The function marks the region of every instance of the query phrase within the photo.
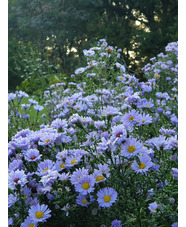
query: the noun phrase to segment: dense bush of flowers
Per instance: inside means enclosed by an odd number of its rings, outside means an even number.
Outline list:
[[[152,64],[147,64],[143,69],[147,78],[147,82],[141,82],[133,75],[129,75],[125,66],[120,59],[120,49],[108,45],[105,39],[101,39],[96,46],[88,50],[84,50],[84,54],[87,58],[87,66],[79,68],[71,76],[75,80],[67,84],[61,83],[52,86],[44,92],[45,103],[41,106],[37,101],[30,97],[25,92],[9,93],[9,139],[8,149],[9,171],[8,185],[9,189],[8,203],[9,209],[9,226],[33,227],[40,226],[68,226],[75,227],[88,226],[92,227],[127,226],[153,227],[158,226],[177,226],[177,206],[178,200],[177,196],[178,170],[178,139],[177,96],[178,90],[177,86],[178,78],[177,56],[178,42],[172,42],[165,47],[166,54],[160,53],[157,57],[151,58]],[[30,108],[35,117],[33,123],[29,123],[29,112]],[[27,98],[29,103],[24,103],[22,98]],[[47,108],[47,116],[41,112]],[[21,108],[25,112],[20,114]]]

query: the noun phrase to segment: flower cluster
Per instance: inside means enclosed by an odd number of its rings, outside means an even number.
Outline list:
[[[178,139],[177,94],[177,42],[168,44],[166,48],[167,55],[159,54],[157,58],[151,59],[154,64],[143,67],[148,78],[146,82],[141,82],[133,75],[128,74],[126,66],[121,63],[120,54],[120,49],[109,46],[105,39],[101,39],[97,46],[83,51],[87,61],[87,66],[76,69],[74,77],[75,81],[68,84],[62,83],[51,86],[44,94],[45,104],[41,106],[37,101],[31,98],[25,92],[9,93],[10,111],[10,125],[11,136],[8,146],[9,174],[9,220],[10,226],[40,226],[43,222],[49,226],[58,226],[62,223],[66,226],[99,226],[103,224],[107,226],[137,226],[174,225],[177,221],[177,181],[178,177],[177,160]],[[29,103],[21,103],[21,107],[26,113],[32,106],[36,119],[44,108],[48,110],[48,122],[37,123],[37,127],[33,128],[28,122],[22,127],[15,127],[18,116],[13,109],[16,104],[20,104],[22,97],[27,98]]]

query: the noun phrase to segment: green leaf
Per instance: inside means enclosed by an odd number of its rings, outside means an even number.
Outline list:
[[[132,223],[136,221],[136,218],[132,218],[128,219],[124,224],[126,224],[124,225]]]

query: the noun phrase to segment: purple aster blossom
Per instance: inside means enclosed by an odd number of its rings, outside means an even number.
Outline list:
[[[150,108],[154,107],[154,104],[152,102],[146,101],[148,102],[143,103],[143,107],[146,108]]]
[[[106,181],[106,177],[104,175],[103,177],[103,172],[100,170],[95,169],[93,175],[95,179],[95,182],[96,184],[102,182]]]
[[[31,207],[28,212],[29,213],[29,217],[33,220],[33,222],[37,223],[40,222],[46,222],[46,218],[47,219],[51,217],[51,210],[49,210],[47,205],[41,204],[43,205],[36,204],[38,205],[32,206]]]
[[[80,180],[84,175],[88,175],[88,170],[83,167],[81,170],[80,168],[75,170],[71,176],[70,180],[73,185],[78,184]]]
[[[40,151],[36,149],[29,149],[24,152],[25,154],[25,159],[29,162],[34,162],[40,160],[42,155],[38,152]]]
[[[24,149],[25,150],[29,148],[30,144],[30,140],[27,138],[22,137],[18,137],[15,141],[16,147],[21,148],[19,149]]]
[[[22,91],[16,91],[18,100],[19,103],[21,99],[24,98],[28,97],[30,96],[26,93]]]
[[[167,69],[169,67],[164,63],[162,64],[161,65],[162,70],[163,69]]]
[[[122,116],[122,121],[125,125],[125,123],[131,125],[131,126],[137,123],[138,123],[139,119],[139,112],[134,109],[133,109],[128,113],[124,114],[123,118]]]
[[[83,50],[84,55],[89,57],[95,55],[95,51],[91,50]]]
[[[112,222],[111,227],[122,227],[121,221],[116,219]]]
[[[110,140],[105,139],[105,137],[102,137],[101,140],[101,142],[97,143],[97,147],[96,148],[98,152],[102,152],[109,151],[110,150],[111,142]]]
[[[75,70],[75,74],[78,75],[84,72],[85,70],[86,69],[82,67],[80,68],[79,68]]]
[[[16,94],[12,93],[8,93],[8,102],[12,101],[16,98]]]
[[[109,173],[110,170],[108,166],[108,164],[98,164],[98,166],[99,170],[103,173],[101,174],[105,174],[107,178],[110,176],[110,171]]]
[[[63,150],[63,151],[57,153],[56,158],[58,160],[60,160],[65,159],[68,155],[68,151],[67,150]]]
[[[21,190],[21,194],[25,197],[23,198],[29,198],[31,195],[31,191],[32,193],[31,189],[26,186],[23,186],[25,187]]]
[[[44,107],[39,105],[34,105],[34,109],[39,113],[40,112],[44,109]]]
[[[40,141],[38,143],[39,145],[44,146],[48,145],[53,144],[55,140],[57,137],[57,133],[51,133],[53,132],[50,133],[47,132],[43,133],[40,137]]]
[[[94,125],[96,128],[97,129],[102,129],[106,128],[105,121],[94,121]]]
[[[109,106],[105,107],[104,107],[101,113],[102,116],[111,116],[115,115],[120,114],[119,110],[120,109],[115,107]]]
[[[120,144],[126,139],[127,135],[126,129],[125,128],[123,124],[122,124],[112,127],[112,134],[111,139],[110,137],[111,142],[115,143]]]
[[[159,148],[166,146],[167,144],[166,137],[161,135],[159,137],[155,137],[144,142],[146,143],[152,147],[152,148],[155,147],[159,150],[161,149]]]
[[[80,178],[79,182],[74,185],[75,187],[75,191],[81,193],[83,195],[87,195],[89,193],[93,192],[94,190],[95,179],[94,179],[93,175],[84,175]]]
[[[125,72],[126,70],[125,66],[120,64],[121,63],[116,62],[115,64],[117,68],[119,68],[121,72]]]
[[[68,172],[69,173],[65,173],[59,174],[59,180],[61,181],[65,181],[69,180],[70,176],[70,173]]]
[[[142,116],[140,113],[139,117],[139,121],[137,125],[140,126],[140,125],[144,125],[149,124],[153,122],[153,120],[152,116],[151,116],[148,114],[143,113]]]
[[[92,118],[90,117],[81,117],[81,123],[85,125],[86,124],[92,124],[94,122]]]
[[[77,103],[73,106],[73,109],[79,112],[87,110],[87,105],[85,103],[79,102]]]
[[[69,123],[72,124],[76,124],[81,121],[81,117],[77,114],[73,114],[69,119]]]
[[[62,129],[67,128],[68,124],[67,126],[67,121],[64,119],[62,120],[58,118],[54,120],[53,120],[51,124],[52,127],[55,128],[59,129],[60,128],[64,128]]]
[[[161,71],[162,70],[156,68],[152,71],[154,71],[154,73],[160,73]]]
[[[66,161],[66,165],[64,165],[68,168],[70,168],[76,165],[82,161],[81,158],[83,157],[80,155],[72,155],[74,156],[69,156],[67,157],[65,163]]]
[[[10,189],[14,190],[17,185],[20,185],[22,188],[27,182],[27,177],[24,171],[22,170],[17,170],[15,171],[11,171],[8,176],[8,185]]]
[[[156,214],[157,212],[156,208],[157,210],[158,206],[158,205],[155,201],[154,203],[150,203],[148,208],[152,214]]]
[[[98,196],[97,200],[99,204],[100,207],[109,207],[114,203],[116,202],[117,196],[118,195],[116,191],[112,188],[108,187],[106,188],[100,189],[97,194],[97,198]]]
[[[56,168],[58,172],[59,170],[59,172],[65,169],[66,168],[66,164],[65,160],[64,160],[60,159],[62,160],[57,160],[56,163]]]
[[[93,197],[90,195],[91,196],[87,196],[80,194],[79,194],[76,199],[76,203],[81,206],[86,207],[94,201]]]
[[[146,173],[149,169],[150,168],[152,167],[153,163],[152,164],[151,159],[147,154],[145,155],[144,155],[140,157],[139,156],[140,164],[140,165],[138,164],[136,160],[135,159],[131,166],[132,169],[137,173],[146,174]]]
[[[37,105],[38,103],[36,100],[30,99],[28,100],[31,105]]]
[[[48,174],[48,171],[51,170],[56,170],[55,163],[48,159],[47,160],[43,160],[45,161],[39,163],[38,165],[36,174],[40,176]]]
[[[29,109],[30,108],[30,104],[21,104],[21,108],[25,110]]]
[[[20,227],[26,227],[30,226],[33,227],[37,227],[37,223],[34,223],[32,219],[28,216],[21,225]]]
[[[173,179],[178,180],[178,169],[176,168],[172,168],[172,173]]]
[[[128,138],[130,139],[126,139],[125,143],[121,145],[121,155],[128,158],[133,157],[135,156],[143,150],[143,145],[134,138]]]
[[[171,122],[175,125],[177,126],[178,124],[178,118],[174,115],[172,115],[171,118]]]
[[[22,169],[23,161],[21,160],[16,160],[16,159],[12,161],[9,165],[8,171],[11,172],[13,169],[13,171],[20,170]]]
[[[42,176],[40,181],[44,186],[53,184],[53,182],[57,179],[58,175],[59,175],[57,170],[48,170],[47,174]]]
[[[15,195],[12,194],[8,195],[8,208],[15,204],[15,202],[17,202],[19,200],[16,193],[15,194]]]
[[[123,83],[125,82],[126,78],[123,76],[119,76],[118,75],[117,80]]]
[[[159,108],[155,111],[157,111],[157,113],[163,113],[164,111],[164,109],[163,108]]]

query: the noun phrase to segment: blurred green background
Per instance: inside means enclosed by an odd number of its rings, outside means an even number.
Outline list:
[[[178,41],[178,0],[71,0],[32,0],[28,1],[22,0],[8,0],[8,19],[9,29],[8,36],[8,80],[9,92],[14,92],[16,88],[23,90],[29,94],[38,94],[48,87],[52,83],[70,81],[70,76],[76,68],[87,65],[83,56],[83,50],[88,49],[96,44],[99,39],[106,38],[109,45],[116,46],[122,49],[122,56],[131,73],[134,73],[139,79],[143,79],[143,74],[140,70],[144,65],[148,63],[150,58],[155,56],[159,53],[164,51],[164,48],[169,42]]]

